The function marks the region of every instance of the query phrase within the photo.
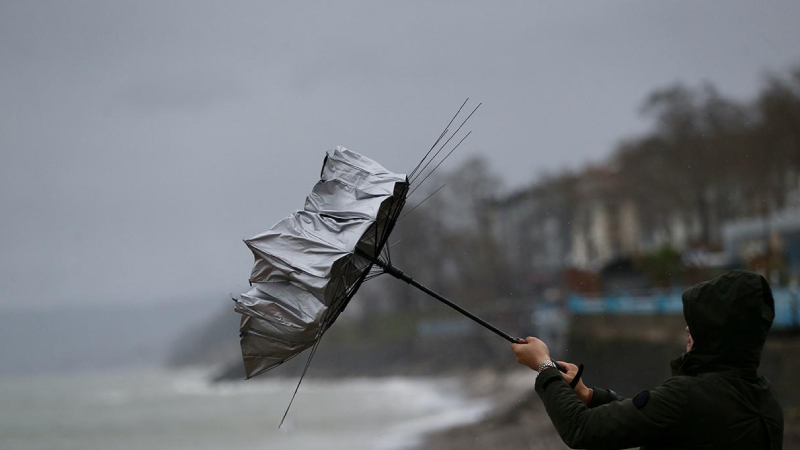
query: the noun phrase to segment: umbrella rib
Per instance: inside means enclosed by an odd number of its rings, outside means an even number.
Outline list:
[[[337,287],[335,290],[334,299],[331,303],[331,307],[330,308],[331,314],[324,319],[321,324],[325,331],[336,319],[349,300],[360,285],[363,280],[368,275],[365,272],[356,283],[349,287],[348,288],[344,273],[338,277]],[[344,287],[344,291],[343,295],[339,295],[338,292]],[[362,252],[356,248],[355,252],[357,253]],[[374,266],[369,268],[372,270]],[[353,271],[354,274],[357,271]]]
[[[344,279],[360,272],[362,272],[366,269],[363,267],[358,267],[348,272],[341,275]],[[337,288],[336,291],[338,294],[339,289],[337,284]]]
[[[298,382],[296,388],[286,409],[278,428],[281,428],[286,418],[296,396],[300,386],[310,366],[310,364],[315,354],[320,342],[322,337],[322,333],[320,333],[314,344],[307,360],[305,366]]]
[[[378,223],[377,220],[374,224],[375,235],[374,252],[377,258],[380,249],[379,246],[380,242],[378,230]]]
[[[433,162],[438,155],[443,149],[458,133],[461,129],[474,114],[482,104],[480,102],[459,126],[456,130],[440,147],[434,155],[416,175],[410,182],[413,184],[422,174],[431,162]]]
[[[384,245],[382,248],[381,253],[384,258],[387,262],[391,263],[391,258],[390,251],[388,247],[389,246]]]
[[[387,260],[391,265],[391,246],[388,242],[388,238],[397,222],[406,203],[405,193],[406,194],[408,190],[408,184],[404,187],[406,188],[404,193],[403,191],[403,195],[394,205],[394,210],[390,219],[390,220],[387,232],[383,239],[385,250],[386,248]]]
[[[366,269],[366,265],[365,267],[357,267],[349,272],[345,273],[343,273],[340,277],[340,281],[343,280],[346,284],[346,278],[351,276],[352,275],[357,273],[362,272]],[[337,284],[336,292],[340,291],[340,285]],[[371,267],[370,270],[374,270]]]
[[[462,104],[440,135],[423,158],[413,170],[409,176],[409,177],[413,176],[428,156],[433,149],[437,146],[440,141],[446,134],[450,126],[456,118],[460,113],[463,108],[469,100],[469,96]]]
[[[427,175],[411,192],[408,196],[409,197],[424,183],[453,152],[471,135],[472,131],[471,131],[466,134],[452,150],[432,169]]]
[[[412,177],[416,173],[419,168],[425,161],[432,150],[441,142],[442,138],[446,135],[449,130],[449,125],[442,132],[422,159],[407,177]]]
[[[390,222],[392,221],[396,221],[395,219],[398,215],[403,205],[400,205],[400,201],[396,201],[398,202],[394,202],[390,208],[389,217]],[[386,261],[391,265],[391,256],[390,247],[384,242],[382,249],[382,253]],[[391,230],[388,231],[390,234]],[[384,239],[381,240],[384,241]]]
[[[333,323],[344,308],[349,300],[360,285],[364,278],[366,278],[366,274],[364,274],[359,281],[349,288],[345,286],[345,292],[338,301],[334,300],[331,305],[332,317],[327,317],[322,324],[324,331]],[[344,276],[340,276],[340,286],[344,280]],[[335,297],[339,299],[339,296]]]
[[[416,209],[437,193],[447,185],[443,184],[442,186],[437,189],[432,193],[404,214],[398,218],[398,222],[410,214]]]
[[[328,326],[328,321],[331,316],[336,316],[338,307],[341,301],[336,301],[342,296],[338,293],[343,290],[344,286],[344,293],[346,297],[346,277],[350,274],[343,274],[338,277],[336,286],[334,290],[334,298],[331,302],[330,314],[325,317],[320,323],[321,329],[325,330]],[[351,272],[355,274],[355,271]]]
[[[385,274],[385,271],[381,271],[381,272],[370,275],[365,278],[365,282],[373,279]]]

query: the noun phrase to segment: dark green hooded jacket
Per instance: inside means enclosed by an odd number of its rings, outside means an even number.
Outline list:
[[[777,450],[782,448],[783,432],[782,410],[768,381],[757,373],[762,349],[774,317],[774,302],[770,288],[762,276],[746,271],[732,271],[714,279],[694,286],[683,294],[684,315],[694,341],[693,349],[672,362],[673,376],[657,389],[642,392],[632,399],[618,399],[612,390],[595,389],[589,407],[582,403],[555,368],[544,369],[536,379],[536,388],[555,427],[566,444],[571,448],[612,449],[639,447],[646,449],[718,449]]]

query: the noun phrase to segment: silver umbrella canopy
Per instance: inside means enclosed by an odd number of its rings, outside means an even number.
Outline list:
[[[240,343],[247,378],[253,377],[279,365],[315,345],[344,309],[377,260],[405,203],[409,182],[405,175],[392,173],[373,160],[343,147],[338,147],[326,154],[319,181],[306,199],[304,208],[283,219],[266,232],[244,241],[253,253],[255,260],[250,277],[251,289],[235,300],[235,310],[242,315],[240,325]]]

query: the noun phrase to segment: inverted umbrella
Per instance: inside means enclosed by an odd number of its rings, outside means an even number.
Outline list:
[[[236,299],[235,310],[242,315],[240,327],[241,348],[247,377],[253,377],[285,362],[316,343],[344,309],[363,281],[369,276],[373,262],[377,260],[405,202],[409,184],[406,176],[392,173],[370,159],[342,147],[338,147],[326,155],[320,179],[307,198],[303,209],[280,221],[268,231],[245,241],[256,259],[250,276],[251,290]]]
[[[247,379],[253,377],[288,361],[308,348],[312,348],[303,376],[323,335],[331,326],[364,281],[372,277],[387,273],[412,285],[460,312],[510,342],[516,343],[525,342],[506,333],[444,297],[419,283],[392,265],[387,240],[400,215],[409,193],[410,177],[390,172],[375,161],[341,146],[326,154],[319,181],[306,199],[304,208],[279,222],[266,232],[244,241],[256,257],[250,276],[251,290],[234,300],[236,311],[242,315],[240,325],[240,342]],[[447,127],[412,173],[419,177],[469,118],[471,114],[423,167],[427,157],[448,131]],[[468,134],[424,177],[423,181],[462,143]]]

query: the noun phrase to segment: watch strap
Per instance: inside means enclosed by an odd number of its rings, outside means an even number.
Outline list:
[[[548,359],[543,361],[539,364],[537,372],[541,373],[544,369],[549,368],[547,367],[557,368],[556,364],[551,360]]]

